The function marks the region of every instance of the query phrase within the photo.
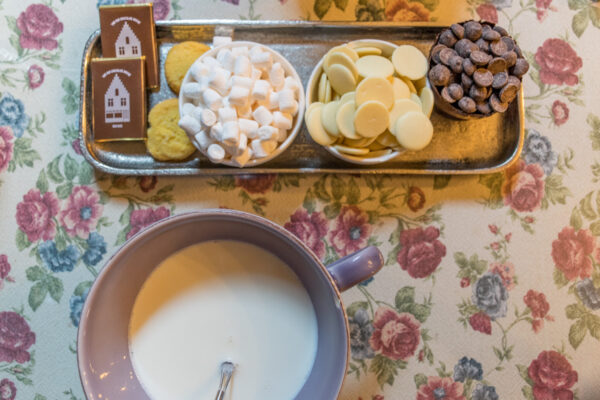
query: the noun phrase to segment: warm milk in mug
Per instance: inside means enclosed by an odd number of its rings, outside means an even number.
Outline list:
[[[151,398],[157,400],[213,400],[219,385],[221,362],[229,360],[235,363],[236,369],[226,397],[229,400],[291,400],[296,396],[309,376],[315,358],[317,346],[317,328],[316,315],[308,293],[293,271],[281,260],[269,252],[251,244],[235,241],[217,240],[199,243],[182,250],[165,260],[149,277],[143,286],[134,304],[129,331],[129,343],[131,358],[137,377]]]

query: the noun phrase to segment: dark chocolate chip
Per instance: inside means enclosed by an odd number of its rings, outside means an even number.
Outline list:
[[[477,108],[476,109],[476,104],[474,100],[468,97],[464,97],[459,100],[458,105],[460,109],[466,113],[470,114],[476,112]]]
[[[501,91],[499,93],[499,99],[504,103],[510,103],[516,96],[518,91],[518,87],[514,85],[510,84],[507,84],[507,85],[503,87]]]
[[[461,75],[461,84],[465,92],[467,92],[473,84],[473,80],[467,74],[463,72]]]
[[[489,96],[488,89],[484,87],[478,87],[477,85],[473,85],[469,90],[469,97],[470,97],[477,102],[479,102],[483,101]]]
[[[526,74],[529,69],[529,63],[523,58],[518,58],[515,65],[514,66],[511,71],[512,74],[518,77],[521,77]]]
[[[490,61],[492,57],[488,54],[484,52],[477,50],[479,51],[475,51],[471,52],[470,57],[469,57],[474,64],[478,66],[482,66],[487,65]]]
[[[431,59],[436,63],[441,63],[439,56],[440,51],[448,47],[445,47],[447,46],[440,44],[438,44],[434,46],[431,51]]]
[[[447,87],[448,94],[456,101],[463,97],[464,93],[462,86],[456,83],[453,83]]]
[[[469,21],[464,25],[465,31],[465,37],[471,41],[475,41],[481,37],[482,33],[482,26],[479,22],[473,21]]]
[[[519,58],[523,58],[524,56],[522,52],[522,51],[518,45],[515,45],[514,51],[516,52]]]
[[[517,53],[514,51],[510,51],[501,56],[503,57],[502,58],[506,60],[506,64],[507,68],[510,68],[514,66],[518,57],[517,58]]]
[[[455,23],[450,26],[450,28],[456,38],[460,39],[464,38],[464,35],[465,31],[463,26]]]
[[[491,60],[488,65],[488,70],[493,73],[491,74],[496,74],[506,70],[507,68],[506,61],[504,58],[496,57]]]
[[[507,46],[505,42],[501,40],[497,40],[490,43],[490,49],[492,53],[496,56],[501,56],[507,52],[508,50]]]
[[[461,57],[465,58],[469,56],[472,50],[473,51],[479,49],[477,45],[475,43],[468,39],[461,39],[456,43],[454,47],[457,52]]]
[[[514,50],[515,46],[515,44],[514,40],[510,37],[506,36],[507,37],[502,37],[501,40],[506,44],[507,50],[507,51],[511,51]]]
[[[503,71],[498,73],[494,74],[492,86],[495,89],[499,89],[505,86],[508,82],[508,73],[505,71]]]
[[[473,74],[475,72],[476,68],[476,67],[470,59],[471,58],[465,58],[463,62],[463,71],[469,75],[469,76]]]
[[[452,76],[452,74],[448,68],[441,64],[439,64],[430,69],[429,74],[429,79],[432,84],[436,86],[446,86],[450,80]]]
[[[509,34],[507,30],[500,26],[496,25],[493,29],[499,33],[500,33],[501,36],[508,36]]]
[[[454,73],[458,74],[462,73],[463,69],[462,64],[463,66],[463,58],[457,55],[454,55],[454,56],[450,58],[449,66]]]
[[[445,45],[449,47],[453,47],[457,41],[458,40],[450,29],[445,29],[440,35],[438,41],[440,43]]]
[[[489,103],[490,102],[485,101],[476,104],[477,110],[478,111],[483,114],[485,114],[487,115],[492,113],[493,111]]]
[[[483,39],[487,40],[488,41],[493,41],[497,40],[501,38],[501,34],[494,30],[490,28],[491,29],[484,30],[482,34]]]
[[[441,62],[446,65],[450,65],[450,59],[455,56],[457,55],[456,51],[450,48],[447,48],[440,51],[439,56]]]
[[[489,42],[482,38],[479,38],[475,43],[479,48],[479,50],[484,52],[489,53],[490,49],[489,48]]]
[[[500,101],[496,94],[492,94],[490,98],[489,103],[491,107],[494,111],[500,112],[502,113],[506,111],[508,107],[508,104]]]
[[[444,100],[445,101],[449,103],[453,103],[456,101],[450,93],[448,87],[444,87],[441,92],[441,96]]]
[[[508,84],[512,84],[518,87],[519,89],[521,86],[521,79],[515,76],[509,75],[508,80]]]
[[[493,81],[493,74],[489,71],[488,70],[483,68],[478,68],[473,74],[473,79],[478,86],[484,87],[488,87],[492,85]]]

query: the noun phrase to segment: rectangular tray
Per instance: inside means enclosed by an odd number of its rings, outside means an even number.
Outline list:
[[[97,30],[87,42],[83,55],[81,80],[80,123],[81,146],[85,158],[97,169],[108,173],[122,175],[214,175],[256,173],[377,173],[394,174],[468,174],[491,173],[504,168],[519,157],[524,137],[524,118],[523,93],[521,89],[517,101],[513,102],[506,113],[469,121],[459,121],[434,111],[431,118],[435,130],[433,142],[423,151],[404,153],[392,161],[376,166],[353,165],[337,159],[311,140],[304,125],[292,145],[275,159],[256,168],[235,168],[213,164],[198,152],[185,162],[157,162],[148,154],[144,142],[94,142],[92,128],[90,63],[92,58],[101,56],[100,36]],[[254,41],[269,46],[287,58],[296,69],[305,86],[313,68],[327,51],[335,45],[358,39],[380,39],[399,44],[412,44],[427,54],[436,36],[444,27],[421,24],[367,23],[327,23],[296,21],[183,20],[157,23],[156,30],[161,71],[161,87],[159,92],[149,94],[149,107],[165,99],[176,96],[170,91],[164,76],[164,62],[169,49],[178,42],[189,40],[211,43],[215,32],[233,34],[234,40]]]

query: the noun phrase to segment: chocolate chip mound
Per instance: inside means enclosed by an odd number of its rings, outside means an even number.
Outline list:
[[[510,104],[518,95],[521,85],[521,79],[528,71],[530,66],[516,42],[505,29],[488,22],[469,21],[453,24],[439,33],[437,42],[432,48],[430,54],[430,63],[429,80],[435,90],[437,101],[445,102],[462,114],[485,116],[498,112],[505,112]]]

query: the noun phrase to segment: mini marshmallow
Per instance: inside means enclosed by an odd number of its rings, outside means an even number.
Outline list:
[[[254,67],[252,67],[251,77],[253,80],[257,80],[261,78],[263,74],[261,70]]]
[[[231,74],[229,70],[219,67],[215,67],[210,70],[208,77],[209,77],[208,82],[210,87],[214,89],[222,95],[226,95],[228,88],[228,80]]]
[[[189,115],[185,115],[178,121],[178,126],[184,130],[188,135],[192,136],[194,135],[201,130],[201,126],[200,124],[196,119]]]
[[[194,82],[188,82],[183,84],[181,88],[182,94],[186,97],[190,99],[199,99],[202,95],[202,88],[200,83]]]
[[[266,126],[262,126],[258,129],[257,133],[258,139],[262,141],[271,140],[276,140],[276,139],[278,135],[278,129],[272,126],[268,125]]]
[[[214,36],[213,39],[213,47],[217,47],[228,44],[232,42],[232,38],[228,36]]]
[[[286,76],[284,80],[284,89],[289,89],[293,91],[295,96],[297,97],[300,85],[296,79],[290,76]]]
[[[299,107],[299,103],[296,101],[295,100],[289,110],[286,110],[288,111],[282,109],[281,111],[283,111],[287,112],[293,116],[296,116],[298,112]]]
[[[270,52],[265,51],[260,53],[254,54],[252,58],[251,59],[252,64],[257,68],[265,71],[269,71],[273,65],[273,61],[272,56]]]
[[[205,56],[202,60],[203,62],[209,69],[214,67],[218,67],[222,66],[220,64],[214,57],[210,56]]]
[[[209,83],[210,79],[208,75],[204,75],[206,76],[201,76],[198,82],[200,85],[202,91],[207,90],[205,89],[209,88]]]
[[[244,118],[240,118],[239,120],[238,118],[238,123],[241,134],[242,133],[253,139],[257,137],[257,132],[259,128],[259,126],[257,122],[253,120]]]
[[[249,54],[249,50],[247,46],[240,46],[238,47],[233,47],[231,51],[234,57],[244,56],[248,56]]]
[[[190,73],[193,78],[197,81],[200,81],[203,76],[207,76],[209,72],[210,69],[205,63],[201,62],[195,62],[190,68]]]
[[[284,89],[278,92],[278,97],[279,109],[284,112],[289,112],[294,109],[293,108],[293,103],[295,102],[295,98],[294,93],[292,90],[288,89]]]
[[[251,106],[250,103],[245,104],[247,105],[241,106],[236,106],[237,113],[239,118],[248,118],[246,119],[252,118],[252,111],[253,111]]]
[[[207,133],[203,130],[199,131],[201,132],[196,133],[195,137],[194,137],[196,142],[200,148],[205,149],[209,147],[212,143],[215,143],[213,141]]]
[[[253,113],[254,120],[260,125],[270,125],[273,120],[273,116],[271,112],[265,107],[263,106],[259,106]]]
[[[220,142],[228,146],[236,146],[239,144],[240,138],[239,126],[237,121],[230,121],[223,124],[223,128]]]
[[[221,124],[217,122],[217,123],[213,125],[210,129],[210,138],[217,142],[221,142],[222,135],[223,129],[222,124]]]
[[[212,110],[216,111],[223,106],[223,100],[221,95],[211,88],[208,88],[203,92],[202,99],[205,105]]]
[[[271,86],[269,82],[265,80],[258,80],[254,83],[254,87],[252,90],[251,95],[254,100],[261,101],[265,100],[268,98],[270,90],[271,90]]]
[[[268,101],[268,108],[271,110],[277,109],[279,106],[278,92],[271,92]]]
[[[269,140],[263,141],[256,139],[251,141],[251,145],[250,146],[256,158],[261,158],[267,156],[275,150],[277,146],[277,142],[274,140]]]
[[[238,156],[244,153],[247,148],[248,138],[246,134],[241,133],[239,137],[239,142],[236,148],[235,156]]]
[[[193,111],[194,111],[196,107],[191,103],[184,103],[182,107],[182,111],[184,115],[191,115]]]
[[[286,140],[288,135],[286,129],[281,129],[281,127],[278,131],[277,137],[276,139],[278,143],[280,143]]]
[[[249,147],[246,147],[242,154],[237,156],[232,157],[232,161],[236,163],[238,166],[242,167],[249,162],[252,156],[252,153]]]
[[[233,69],[235,58],[232,53],[232,51],[226,48],[222,48],[224,49],[219,50],[216,59],[221,65],[223,68],[231,72]]]
[[[213,143],[208,146],[207,150],[207,154],[210,160],[214,162],[221,162],[225,157],[225,150],[219,144]]]
[[[240,86],[233,86],[229,94],[228,98],[230,104],[238,106],[243,106],[248,104],[250,92],[248,88]]]
[[[201,113],[203,109],[204,111],[204,107],[200,106],[196,107],[194,107],[194,109],[189,115],[196,119],[199,122],[201,122]]]
[[[273,124],[276,128],[281,129],[288,130],[292,128],[293,120],[293,116],[292,118],[291,114],[278,111],[273,112]]]
[[[250,89],[251,91],[254,85],[254,81],[252,78],[235,75],[231,77],[230,81],[230,85],[231,87],[236,86],[241,86]]]
[[[272,66],[269,72],[269,79],[273,87],[278,91],[282,89],[285,83],[285,72],[283,68],[279,62],[275,62]]]
[[[202,109],[200,113],[200,120],[202,124],[203,125],[207,127],[212,127],[217,121],[217,117],[215,113],[211,110],[209,109]]]
[[[240,55],[235,59],[234,68],[234,74],[238,76],[241,76],[250,77],[252,72],[251,67],[250,61],[248,57],[244,55]]]
[[[251,60],[256,54],[259,54],[263,52],[264,50],[265,49],[261,46],[258,45],[254,46],[250,49],[249,50],[248,56],[249,56]]]
[[[235,109],[231,107],[223,107],[218,109],[218,117],[219,121],[221,124],[225,124],[227,122],[233,121],[237,121],[237,113]]]

